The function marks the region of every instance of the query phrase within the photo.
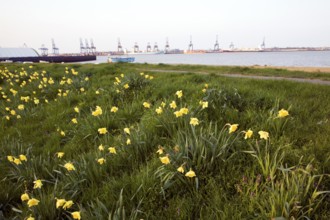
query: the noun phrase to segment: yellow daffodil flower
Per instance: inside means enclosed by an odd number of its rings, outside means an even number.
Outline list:
[[[111,108],[111,112],[116,113],[118,111],[118,107],[114,106]]]
[[[71,206],[75,203],[71,200],[68,201],[67,200],[63,206],[63,209],[66,210],[66,209],[71,207]]]
[[[63,206],[66,202],[66,200],[64,199],[56,199],[56,208],[59,208]]]
[[[96,161],[101,165],[104,164],[106,160],[104,158],[100,158]]]
[[[77,124],[78,122],[76,118],[74,118],[70,121],[72,121],[72,123]]]
[[[124,131],[125,133],[130,135],[130,129],[128,128],[124,128]]]
[[[170,162],[170,160],[168,156],[163,156],[165,157],[160,157],[161,162],[164,164],[169,164]]]
[[[157,109],[155,110],[157,114],[162,114],[163,112],[163,111],[162,107],[157,107],[159,108],[155,108]]]
[[[70,162],[67,163],[63,166],[69,171],[75,170],[75,169],[74,165]]]
[[[196,176],[195,172],[190,168],[190,169],[185,175],[186,177],[190,177],[191,178]]]
[[[269,133],[265,131],[259,131],[258,134],[260,135],[260,139],[265,139],[266,141],[269,137]]]
[[[184,95],[183,94],[182,90],[180,90],[176,92],[177,97],[180,98]]]
[[[7,160],[11,162],[14,162],[14,157],[9,155],[8,157],[7,155]]]
[[[80,220],[81,218],[80,212],[78,211],[74,212],[71,213],[73,219],[77,219]]]
[[[99,145],[98,150],[100,151],[104,151],[104,147],[101,143],[101,145]]]
[[[286,110],[282,109],[278,112],[278,116],[277,117],[281,118],[285,117],[289,115],[289,112]]]
[[[42,181],[38,179],[39,180],[36,180],[32,183],[34,183],[34,188],[33,186],[34,189],[41,188],[43,186]]]
[[[21,201],[26,201],[30,199],[28,194],[26,193],[25,193],[21,195]]]
[[[98,131],[99,134],[104,134],[108,133],[107,128],[103,127],[105,128],[99,128]]]
[[[58,158],[62,158],[63,157],[65,153],[63,152],[58,152],[56,153]]]
[[[147,102],[144,102],[143,105],[145,108],[150,108],[151,104]]]
[[[27,161],[27,157],[25,155],[21,154],[20,156],[19,154],[19,159],[22,161]]]
[[[199,120],[196,118],[191,118],[190,120],[190,124],[194,126],[198,125],[199,124]]]
[[[244,139],[247,139],[252,137],[253,133],[253,131],[249,129],[249,130],[244,132],[245,134]]]
[[[74,111],[77,113],[79,113],[80,112],[78,107],[74,107]]]
[[[174,101],[173,100],[170,104],[170,108],[175,109],[177,108],[176,102]]]
[[[27,203],[28,205],[28,207],[30,207],[38,205],[38,204],[40,201],[34,198],[30,198],[32,199],[29,199]]]
[[[131,144],[131,140],[129,138],[128,140],[127,138],[126,145],[130,145]]]
[[[102,108],[100,106],[96,106],[95,112],[94,110],[92,113],[93,116],[97,116],[102,115]]]
[[[15,158],[15,156],[13,162],[17,165],[18,165],[22,164],[20,159],[19,158]]]
[[[160,155],[164,153],[164,148],[160,146],[159,145],[157,152],[155,153],[158,153]]]
[[[108,149],[110,153],[115,154],[116,154],[116,151],[115,147],[109,147]]]
[[[184,173],[184,169],[183,166],[179,166],[181,167],[177,168],[177,171],[181,173]]]
[[[229,126],[229,133],[232,133],[236,131],[239,125],[237,124],[228,124]]]

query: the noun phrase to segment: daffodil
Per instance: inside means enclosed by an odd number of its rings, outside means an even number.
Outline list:
[[[116,113],[118,111],[118,107],[114,106],[113,106],[110,111],[114,113]]]
[[[244,139],[247,139],[252,137],[253,133],[253,131],[249,129],[249,130],[244,132],[245,134]]]
[[[281,118],[285,117],[289,115],[289,112],[287,110],[283,109],[282,109],[278,112],[278,116],[277,117]]]
[[[66,209],[71,207],[71,206],[75,203],[71,200],[68,201],[67,200],[63,206],[63,209],[66,210]]]
[[[202,108],[203,109],[208,108],[208,102],[207,101],[203,101],[201,102]]]
[[[184,95],[183,94],[182,90],[180,90],[176,92],[177,97],[180,98]]]
[[[236,131],[239,125],[237,124],[229,124],[229,133],[232,133]]]
[[[165,157],[160,157],[161,162],[164,164],[169,164],[170,162],[170,160],[168,156],[163,156]]]
[[[62,158],[63,157],[65,153],[63,152],[58,152],[56,153],[58,158]]]
[[[41,180],[39,179],[37,180],[36,180],[32,183],[34,183],[34,187],[33,188],[35,189],[43,187],[41,186],[43,185]]]
[[[110,153],[115,154],[116,154],[116,151],[115,147],[109,147],[108,149]]]
[[[163,112],[163,111],[162,107],[157,107],[159,108],[155,108],[157,109],[155,110],[157,114],[162,114]]]
[[[26,220],[35,220],[35,218],[30,215]]]
[[[150,108],[151,104],[147,102],[143,102],[143,106],[146,108]]]
[[[126,83],[124,86],[125,89],[128,89],[129,87],[128,83],[127,85]]]
[[[164,148],[161,146],[159,146],[157,151],[155,152],[158,153],[160,155],[164,153]]]
[[[181,113],[187,115],[189,111],[188,108],[181,108],[180,111]]]
[[[99,158],[97,161],[100,165],[104,164],[106,160],[102,157],[103,158]]]
[[[26,201],[30,199],[28,194],[26,193],[25,193],[21,195],[21,201]]]
[[[104,151],[104,147],[101,143],[101,145],[99,145],[98,150],[100,151]]]
[[[19,105],[18,106],[19,111],[20,110],[24,110],[24,106],[25,105],[21,104]]]
[[[106,130],[108,129],[104,127],[105,128],[99,128],[98,131],[99,134],[105,134],[109,131]]]
[[[76,211],[71,213],[73,219],[77,219],[80,220],[81,218],[81,216],[79,211]]]
[[[68,171],[72,171],[76,169],[75,168],[74,165],[70,162],[66,163],[64,166]]]
[[[175,111],[174,114],[177,118],[183,116],[183,113],[180,111]]]
[[[66,135],[64,131],[60,131],[61,136],[65,136]]]
[[[81,112],[80,111],[78,107],[74,107],[74,111],[77,113]]]
[[[184,169],[183,166],[179,166],[181,167],[177,168],[177,171],[181,173],[184,173]]]
[[[130,135],[130,129],[128,128],[124,128],[124,131],[125,133]]]
[[[266,141],[269,137],[269,133],[265,131],[259,131],[258,134],[260,135],[260,139],[265,139]]]
[[[8,157],[7,155],[7,160],[11,162],[14,162],[14,157],[9,155]]]
[[[28,205],[28,207],[30,207],[38,205],[38,204],[40,201],[34,198],[30,198],[32,199],[29,199],[27,203]]]
[[[102,108],[100,106],[96,106],[95,112],[94,110],[92,113],[93,116],[97,116],[102,115]]]
[[[22,164],[20,159],[19,158],[15,158],[15,156],[13,162],[17,165],[18,165]]]
[[[66,202],[66,200],[64,199],[56,199],[56,208],[59,208],[63,206]]]
[[[21,154],[20,156],[19,154],[19,159],[22,161],[27,161],[27,157],[25,155]]]
[[[127,145],[130,145],[131,144],[131,140],[128,138],[126,142]]]
[[[77,124],[78,122],[76,118],[74,118],[70,121],[72,121],[72,123]]]
[[[176,102],[174,101],[173,100],[170,104],[170,108],[175,109],[177,108]]]
[[[186,177],[190,177],[191,178],[196,176],[195,172],[190,168],[190,169],[185,175]]]
[[[199,120],[196,118],[191,118],[190,120],[190,124],[194,126],[198,125],[199,124]]]

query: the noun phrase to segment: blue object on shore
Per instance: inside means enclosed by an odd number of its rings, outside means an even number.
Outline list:
[[[135,61],[135,57],[111,57],[110,59],[109,57],[109,62],[133,62]]]

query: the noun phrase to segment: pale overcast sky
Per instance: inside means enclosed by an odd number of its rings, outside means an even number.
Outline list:
[[[37,49],[44,43],[46,47],[51,48],[51,40],[53,37],[61,52],[79,52],[79,39],[93,39],[98,51],[116,50],[118,37],[124,48],[131,49],[136,41],[141,49],[145,49],[148,42],[152,45],[157,42],[160,49],[164,49],[166,38],[168,37],[171,48],[187,49],[191,35],[195,49],[208,49],[213,47],[217,35],[219,35],[219,43],[221,48],[228,48],[232,41],[236,47],[252,48],[260,45],[265,36],[267,47],[308,46],[330,46],[330,0],[202,0],[94,0],[0,0],[0,47],[19,47],[25,43],[30,47]]]

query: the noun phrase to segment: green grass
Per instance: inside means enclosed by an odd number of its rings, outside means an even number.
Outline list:
[[[310,77],[309,73],[293,72],[282,70],[260,70],[230,67],[191,66],[187,65],[109,64],[92,65],[40,64],[27,65],[11,64],[6,65],[0,64],[0,71],[0,210],[7,219],[23,219],[32,216],[38,219],[72,219],[71,212],[80,211],[82,219],[266,219],[281,217],[288,219],[330,219],[330,176],[330,86],[316,85],[283,81],[268,81],[220,77],[217,73],[265,74],[292,77]],[[56,208],[56,198],[75,202],[69,209]],[[30,207],[20,197],[24,193],[40,201],[38,205]],[[21,154],[26,156],[27,160],[18,165],[8,160],[7,156],[18,158]],[[278,119],[277,114],[281,108],[289,110],[289,116]],[[260,139],[258,131],[269,131],[269,140]],[[251,139],[244,139],[244,132],[250,128],[254,133]],[[174,112],[184,108],[189,110],[180,117],[176,117]],[[98,116],[91,115],[97,106],[102,107],[102,114]],[[43,187],[34,189],[34,180],[42,179]],[[237,131],[229,133],[229,124],[239,124]],[[65,163],[72,163],[76,170],[68,171],[65,167]],[[200,121],[196,126],[190,124],[191,117]],[[107,128],[108,134],[97,133],[99,128]],[[189,170],[194,171],[195,177],[185,177]],[[321,74],[315,78],[329,79],[327,74]],[[202,108],[200,101],[209,103],[207,108]],[[176,94],[181,89],[184,95],[180,99]],[[108,147],[116,148],[116,154],[109,152]],[[144,102],[151,103],[150,109],[143,107]],[[173,100],[178,107],[174,110],[170,106]],[[65,152],[63,158],[58,158],[57,152]],[[21,96],[29,96],[31,100],[23,101]],[[113,106],[119,107],[117,112],[110,112]],[[162,163],[160,159],[170,159],[168,164]],[[174,71],[164,72],[151,71],[156,69]],[[24,110],[17,109],[19,104],[24,104]],[[97,159],[105,159],[104,164],[99,164]],[[155,113],[162,105],[162,114]],[[205,72],[211,74],[196,74],[191,72]],[[80,73],[72,75],[72,68]],[[54,80],[54,85],[48,82],[50,77]],[[180,166],[184,169],[183,173],[177,171]],[[77,125],[72,122],[73,118],[77,118]],[[79,113],[75,112],[74,107],[79,107]],[[160,149],[164,152],[160,155],[156,152]],[[34,103],[35,98],[39,100],[39,104]],[[129,128],[129,135],[123,128]],[[185,75],[175,71],[185,71]],[[68,84],[68,77],[73,83]]]

